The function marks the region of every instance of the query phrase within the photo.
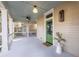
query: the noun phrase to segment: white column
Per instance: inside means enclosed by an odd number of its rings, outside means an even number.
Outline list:
[[[3,9],[1,10],[2,16],[2,52],[4,52],[8,51],[8,33],[7,20],[7,10]]]
[[[9,39],[9,43],[12,43],[13,37],[13,20],[10,16],[9,19],[9,35],[10,33]]]
[[[9,17],[9,31],[11,35],[13,33],[12,29],[13,30],[12,26],[13,26],[12,22],[13,24],[12,18]]]
[[[14,22],[12,22],[12,32],[14,33]],[[13,34],[13,39],[15,35],[15,34]]]
[[[27,37],[29,37],[29,23],[27,21]]]

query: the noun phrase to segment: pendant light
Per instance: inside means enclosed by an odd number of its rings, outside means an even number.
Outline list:
[[[34,5],[33,8],[33,13],[38,13],[38,10],[36,5]]]

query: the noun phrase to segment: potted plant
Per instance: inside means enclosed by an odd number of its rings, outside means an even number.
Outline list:
[[[56,32],[56,36],[58,37],[55,37],[56,41],[57,41],[56,48],[56,52],[57,54],[61,54],[62,52],[65,40],[64,38],[63,40],[62,34],[58,32]]]

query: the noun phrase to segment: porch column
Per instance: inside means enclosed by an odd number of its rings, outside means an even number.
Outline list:
[[[8,51],[8,33],[7,20],[7,10],[6,9],[2,9],[1,11],[2,15],[1,13],[2,17],[1,15],[2,19],[2,52],[4,52]]]
[[[15,34],[14,31],[14,22],[12,22],[12,31],[13,33],[12,38],[14,39]]]
[[[9,19],[9,35],[10,33],[9,38],[9,43],[11,43],[13,39],[13,20],[10,16]]]
[[[27,37],[29,37],[29,23],[27,21]]]

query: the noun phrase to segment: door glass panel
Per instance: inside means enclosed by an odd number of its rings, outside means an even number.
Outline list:
[[[52,32],[52,19],[48,20],[46,22],[46,42],[51,45],[53,44],[52,41],[53,43],[53,39],[52,35],[53,37]]]

